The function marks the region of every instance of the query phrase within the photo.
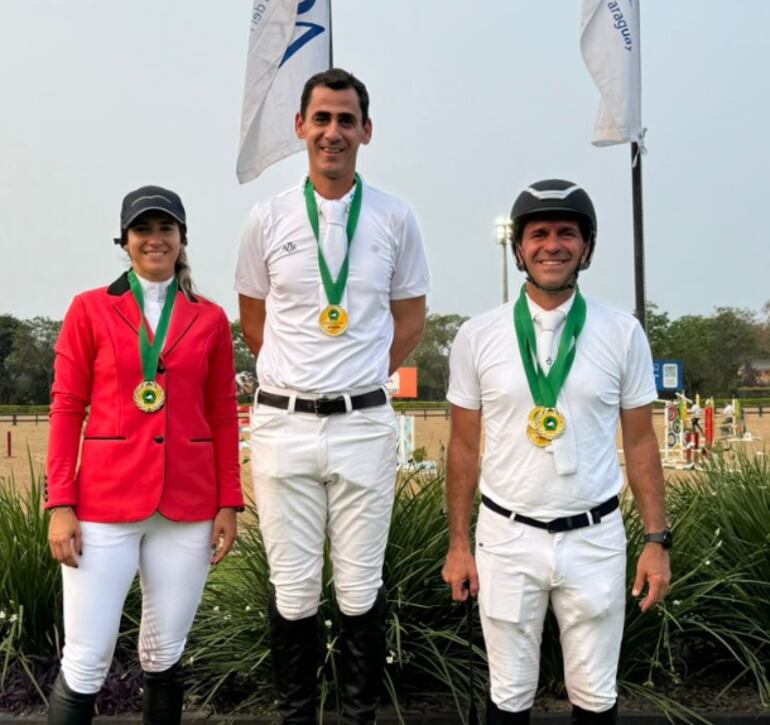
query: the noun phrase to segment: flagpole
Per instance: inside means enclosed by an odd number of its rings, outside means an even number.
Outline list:
[[[636,316],[642,328],[646,332],[646,300],[645,277],[643,206],[642,189],[642,154],[638,142],[631,142],[633,218],[634,236],[635,288]],[[637,39],[639,50],[639,64],[641,68],[641,27],[640,8],[637,4],[638,21],[637,28]],[[645,130],[641,130],[642,137]]]
[[[640,324],[646,329],[642,186],[642,159],[644,130],[641,124],[641,57],[639,0],[620,0],[608,4],[603,0],[582,0],[580,50],[588,69],[601,94],[601,99],[594,130],[593,144],[599,146],[631,142],[635,293],[635,313]]]
[[[644,259],[644,242],[642,184],[642,156],[640,152],[638,143],[632,141],[631,146],[632,178],[632,195],[634,243],[635,295],[635,304],[636,316],[643,329],[646,330],[645,270]]]
[[[333,44],[332,21],[332,5],[331,0],[329,0],[329,64],[329,68],[334,68],[333,55]]]

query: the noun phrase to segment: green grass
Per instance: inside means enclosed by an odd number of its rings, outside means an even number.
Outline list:
[[[25,415],[23,416],[36,415],[42,415],[47,416],[49,412],[49,405],[0,405],[0,416]]]

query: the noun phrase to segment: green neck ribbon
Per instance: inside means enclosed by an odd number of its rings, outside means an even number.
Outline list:
[[[576,352],[577,339],[584,326],[586,315],[586,303],[580,292],[576,289],[575,298],[565,321],[565,327],[560,342],[556,359],[548,374],[544,374],[538,362],[535,330],[527,301],[526,284],[524,284],[514,308],[514,322],[520,353],[532,396],[536,405],[555,409],[558,397],[572,366]]]
[[[156,378],[159,359],[166,337],[178,289],[178,282],[176,276],[169,285],[166,292],[166,298],[152,342],[150,344],[146,322],[144,318],[144,302],[142,286],[132,268],[128,273],[128,278],[132,294],[136,300],[141,314],[141,319],[139,331],[139,350],[142,364],[144,380],[154,382]]]
[[[304,190],[307,213],[318,247],[318,264],[321,277],[327,299],[330,305],[338,305],[342,299],[348,278],[350,246],[352,242],[359,219],[362,200],[362,182],[360,177],[356,172],[355,177],[355,190],[351,205],[346,228],[347,238],[347,250],[336,281],[332,277],[321,247],[319,237],[319,214],[312,182],[308,176]]]

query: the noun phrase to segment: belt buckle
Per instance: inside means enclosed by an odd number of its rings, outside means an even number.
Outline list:
[[[549,533],[561,533],[584,527],[591,525],[591,519],[584,513],[574,515],[552,520],[547,525]]]
[[[324,395],[314,399],[313,404],[314,413],[319,416],[326,416],[331,415],[332,411],[329,407],[325,407],[334,401],[332,399]]]
[[[555,519],[544,523],[548,534],[561,533],[564,531],[563,524],[563,520]]]

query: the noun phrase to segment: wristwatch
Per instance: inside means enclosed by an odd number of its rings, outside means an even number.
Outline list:
[[[644,538],[645,543],[659,543],[663,548],[668,550],[672,547],[673,541],[672,532],[668,529],[664,529],[663,531],[655,533],[645,533]]]

